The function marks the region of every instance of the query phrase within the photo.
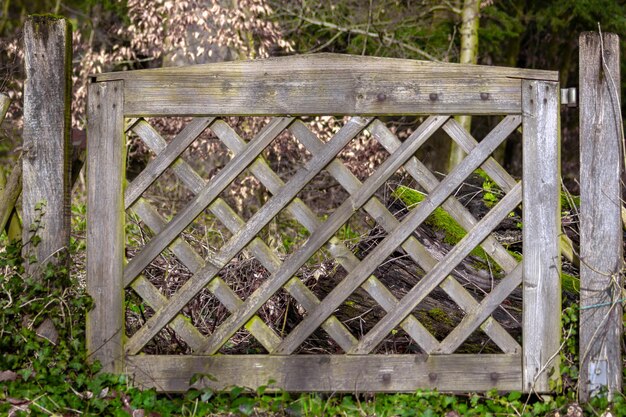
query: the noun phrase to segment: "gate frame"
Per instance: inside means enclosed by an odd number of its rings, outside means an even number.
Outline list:
[[[223,387],[237,382],[226,377],[240,375],[242,368],[254,368],[260,380],[244,380],[253,385],[265,385],[271,377],[278,387],[293,391],[413,391],[417,388],[435,388],[446,391],[485,391],[491,389],[549,392],[551,379],[559,378],[558,355],[560,344],[560,128],[558,72],[324,54],[263,60],[103,74],[94,77],[89,87],[88,112],[88,155],[87,290],[96,303],[87,320],[87,347],[92,359],[101,361],[104,371],[133,374],[137,384],[167,391],[187,390],[192,374],[203,373],[224,377]],[[254,356],[186,356],[126,355],[124,347],[124,251],[125,117],[164,116],[220,116],[283,115],[291,116],[341,114],[356,116],[386,115],[519,114],[523,117],[524,172],[523,183],[524,224],[523,299],[523,352],[518,355],[352,355]],[[304,362],[319,378],[293,376]],[[194,92],[194,103],[189,100],[189,92]],[[349,365],[337,366],[338,359]]]

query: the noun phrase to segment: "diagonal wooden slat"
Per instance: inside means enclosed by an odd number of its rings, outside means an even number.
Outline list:
[[[327,145],[328,154],[313,158],[299,170],[280,192],[272,197],[261,209],[250,218],[248,225],[226,243],[220,252],[210,259],[209,263],[187,281],[171,299],[167,306],[155,313],[133,336],[126,344],[126,353],[135,354],[165,326],[235,255],[255,237],[257,233],[293,199],[303,186],[319,173],[351,139],[365,128],[372,120],[355,117],[346,123]],[[260,305],[251,312],[251,299],[259,292],[258,288],[240,309],[234,312],[209,338],[209,345],[215,347],[214,353],[257,311]],[[245,169],[255,158],[247,159],[251,148],[259,147],[259,142],[264,142],[257,138],[250,143],[244,152],[234,157],[231,161],[240,161],[239,171]],[[294,271],[272,293],[268,294],[262,304],[296,272]],[[170,227],[176,218],[168,226],[171,232],[178,227]],[[236,321],[239,326],[231,328]],[[204,195],[205,188],[199,195]],[[148,245],[157,239],[153,238]],[[242,163],[241,155],[245,156]],[[246,316],[242,322],[241,316]],[[292,123],[290,118],[287,124]]]
[[[487,158],[503,139],[493,136],[482,141],[477,148],[462,161],[421,204],[419,208],[410,212],[397,228],[378,244],[376,248],[326,296],[324,300],[316,310],[312,312],[286,337],[275,352],[287,355],[292,352],[314,331],[330,312],[339,306],[346,296],[356,290],[375,269],[399,246],[407,239],[410,235],[458,186],[469,174]],[[389,163],[394,165],[401,160],[396,169],[403,164],[415,153],[405,154],[401,150],[406,147],[406,142],[386,160],[383,166]],[[380,178],[386,180],[385,176],[378,177],[377,172],[366,180],[363,189],[370,183],[374,183]],[[369,199],[373,192],[369,194],[362,193],[363,199]],[[328,219],[327,224],[339,211],[341,207]],[[398,154],[404,154],[404,158],[397,158]],[[351,197],[346,201],[350,204]]]
[[[181,158],[177,158],[172,165],[172,169],[176,175],[189,190],[198,195],[201,190],[207,186],[207,182],[187,163]],[[148,123],[142,119],[135,124],[132,129],[150,150],[157,154],[163,151],[168,144],[155,129]],[[220,123],[219,119],[213,123]]]
[[[439,343],[415,317],[411,316],[401,324],[403,328],[426,352],[431,352]],[[397,305],[397,299],[373,274],[362,286],[385,311],[389,311]],[[295,199],[287,209],[294,218],[302,224],[312,233],[323,225],[316,214],[311,210],[299,199]],[[249,169],[270,192],[275,193],[284,185],[282,180],[269,166],[265,161],[257,160]],[[328,246],[331,253],[349,273],[359,262],[358,258],[338,239],[332,238]],[[246,143],[225,123],[216,123],[214,131],[234,153],[240,152]],[[291,125],[292,133],[297,136],[297,130],[293,130],[294,125],[305,126],[298,120]],[[354,193],[362,184],[357,180],[356,187],[351,188]],[[320,143],[319,139],[304,127],[314,139]],[[318,147],[310,153],[315,155],[320,153]],[[331,166],[337,162],[331,162]]]
[[[493,319],[489,318],[484,326],[484,330],[505,353],[519,353],[521,348],[514,338]],[[364,209],[386,230],[391,232],[399,225],[399,221],[375,196],[365,204]],[[412,236],[402,244],[402,248],[410,255],[412,259],[428,272],[436,266],[437,262],[418,240]],[[330,174],[351,194],[357,191],[362,183],[343,164],[340,160],[336,159],[326,167]],[[469,311],[479,304],[453,277],[449,277],[442,287],[464,311]],[[298,119],[289,128],[302,144],[313,154],[322,151],[324,144]],[[342,260],[351,254],[355,261],[348,271],[353,270],[360,261],[346,248],[341,250],[336,259]],[[363,288],[379,285],[384,287],[382,283],[374,282],[370,284],[371,279],[376,279],[371,277],[363,284]],[[402,323],[403,327],[413,320],[418,321],[410,314]],[[428,184],[437,186],[439,181],[435,179]],[[373,131],[371,126],[375,126],[379,123],[376,119],[368,130]],[[412,158],[405,166],[409,165],[416,158]],[[394,137],[399,146],[399,140]],[[397,301],[394,296],[394,306]],[[431,175],[430,170],[426,172]],[[451,201],[451,197],[446,201]],[[415,340],[420,344],[420,340]],[[396,145],[393,150],[397,149]]]
[[[493,208],[485,216],[472,231],[461,240],[436,267],[423,277],[418,284],[403,297],[397,309],[387,315],[375,325],[369,333],[362,338],[359,344],[351,353],[358,354],[368,353],[383,340],[386,335],[393,330],[402,319],[411,311],[458,265],[491,231],[498,224],[521,202],[521,184],[519,184],[510,192]],[[471,157],[471,154],[465,159]],[[463,162],[457,168],[462,166]]]
[[[480,245],[502,268],[507,273],[513,270],[516,266],[517,262],[513,257],[494,237],[490,236]],[[439,183],[436,177],[416,158],[412,158],[405,165],[405,169],[427,192],[431,192]],[[460,226],[469,231],[476,225],[477,221],[469,211],[454,197],[450,197],[441,205]],[[393,152],[399,145],[399,140],[381,123],[375,123],[371,128],[371,133],[389,152]],[[521,122],[521,117],[517,116],[508,116],[491,131],[487,136],[494,135],[501,137],[507,137],[518,127]],[[459,124],[451,118],[444,126],[444,130],[452,122]],[[513,186],[517,183],[513,180]]]
[[[321,326],[337,343],[345,352],[357,344],[357,340],[343,324],[334,316],[330,316]],[[304,285],[300,279],[293,277],[284,287],[302,306],[307,311],[313,310],[320,302],[310,289]],[[281,260],[272,251],[260,238],[255,238],[248,247],[256,257],[270,273],[276,272],[282,264]],[[215,202],[211,208],[213,213],[224,219],[223,223],[234,233],[246,226],[245,223],[222,199]]]
[[[345,352],[358,342],[345,326],[335,317],[331,316],[322,326]],[[243,226],[244,222],[228,206],[223,200],[218,199],[209,208],[218,219],[234,234]],[[205,184],[204,180],[182,159],[178,159],[173,165],[174,172],[192,192],[197,192],[203,188]],[[320,302],[316,296],[297,278],[293,278],[284,288],[308,311]],[[255,238],[249,245],[254,255],[271,273],[280,266],[281,261],[267,247],[261,239]],[[135,131],[155,153],[161,152],[166,145],[165,141],[149,124],[145,123],[136,125]],[[279,178],[271,183],[269,188],[271,192],[276,193],[284,184]],[[215,285],[215,289],[219,290],[218,284],[227,285],[217,278],[210,283],[209,290]],[[239,138],[240,146],[236,146],[235,153],[241,152],[245,147],[245,142]],[[296,199],[287,209],[292,209],[303,203]],[[221,128],[226,130],[227,124],[220,120],[215,123],[218,131],[217,125],[226,125]],[[237,142],[237,140],[229,140],[229,142]],[[255,164],[251,168],[253,172]],[[196,272],[197,268],[191,271]]]
[[[336,317],[331,316],[322,326],[345,352],[358,342]],[[209,208],[224,225],[234,234],[245,224],[228,206],[224,201],[218,198]],[[174,172],[192,192],[197,192],[203,188],[205,184],[204,180],[183,160],[179,158],[173,165]],[[284,288],[307,310],[314,308],[320,302],[317,298],[299,279],[294,278]],[[268,271],[272,272],[278,268],[281,262],[276,255],[271,252],[261,239],[256,238],[249,245],[253,253]],[[148,123],[137,124],[135,131],[150,148],[153,152],[158,153],[162,151],[166,145],[165,141]],[[232,299],[234,294],[228,285],[219,279],[214,279],[208,287],[229,310],[230,312],[239,307],[241,303],[227,302],[223,294]],[[182,253],[173,252],[189,267],[184,260],[189,252],[199,258],[201,262],[196,261],[196,266],[189,269],[195,273],[205,263],[190,247]],[[259,341],[254,327],[249,327],[258,321],[254,318],[245,325]],[[243,145],[237,150],[241,152],[245,147],[245,142],[241,141]],[[263,345],[270,352],[272,345]],[[260,336],[264,336],[262,332],[258,332]]]
[[[245,151],[232,159],[212,180],[208,185],[199,192],[189,205],[176,215],[163,231],[149,241],[139,254],[134,257],[126,266],[124,270],[124,281],[125,287],[192,222],[238,175],[242,173],[245,169],[271,141],[291,123],[294,118],[280,117],[272,120],[257,136],[248,146]]]
[[[508,192],[515,186],[517,182],[493,157],[489,157],[481,167],[487,174],[504,192]],[[477,146],[478,142],[455,120],[451,119],[443,128],[446,133],[455,141],[464,152],[469,153]],[[513,117],[520,120],[518,126],[521,122],[521,116],[507,116],[501,123]]]
[[[385,161],[377,171],[378,175],[371,176],[364,184],[359,193],[354,197],[349,197],[324,223],[322,227],[317,229],[301,247],[286,259],[280,269],[265,282],[247,299],[246,304],[238,313],[232,315],[219,327],[209,339],[209,343],[204,353],[211,354],[215,353],[225,338],[227,338],[246,321],[248,317],[260,308],[269,298],[274,293],[292,277],[304,262],[310,258],[349,218],[355,210],[359,209],[402,164],[423,144],[425,140],[447,120],[448,116],[432,116],[419,126],[409,139],[403,143],[401,149]],[[329,152],[330,158],[324,160],[327,165],[338,153]],[[317,323],[317,327],[333,312],[329,312],[324,319]],[[319,157],[313,157],[314,161]],[[370,276],[371,270],[366,276]],[[319,310],[319,305],[315,311]]]
[[[173,330],[187,342],[194,351],[198,351],[206,342],[206,338],[183,316],[179,314],[170,324]],[[169,247],[179,260],[193,273],[200,269],[204,264],[203,259],[180,237],[173,241]],[[167,223],[154,207],[141,197],[131,208],[144,222],[150,229],[157,233],[165,227]],[[168,299],[163,296],[145,277],[141,276],[132,283],[132,288],[156,311],[167,304]],[[255,316],[246,324],[246,329],[270,352],[280,339],[259,317]],[[209,289],[230,312],[238,308],[243,303],[237,295],[227,284],[220,279],[214,279]]]
[[[504,278],[501,281],[481,302],[481,303],[467,313],[463,319],[441,343],[436,353],[447,354],[451,354],[466,340],[477,327],[479,327],[506,298],[510,293],[522,283],[522,274],[523,268],[521,263]]]
[[[125,209],[128,209],[146,190],[191,144],[215,119],[214,117],[194,118],[172,141],[162,152],[158,154],[154,160],[148,164],[136,178],[127,186],[124,197]]]

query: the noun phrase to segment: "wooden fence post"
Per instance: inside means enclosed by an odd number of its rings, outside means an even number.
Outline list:
[[[558,102],[558,82],[523,80],[522,85],[523,139],[523,239],[524,245],[523,280],[523,389],[527,392],[550,392],[550,380],[559,379],[559,364],[561,297],[560,277],[561,269],[559,237],[561,232],[560,209],[560,116]]]
[[[37,264],[30,264],[27,271],[37,274],[47,262],[69,266],[68,252],[70,237],[70,134],[71,61],[72,57],[71,24],[65,19],[46,16],[28,17],[24,29],[24,44],[26,79],[24,87],[23,173],[23,240],[25,247],[24,254],[26,261],[32,256],[37,257]],[[39,245],[28,244],[34,234],[31,229],[37,223],[42,227],[36,232],[40,239]]]
[[[125,141],[123,107],[123,81],[102,82],[88,85],[88,100],[87,115],[88,129],[87,152],[90,159],[87,165],[87,289],[94,301],[94,308],[87,314],[87,349],[91,359],[100,361],[105,372],[119,373],[123,372],[124,354],[122,342],[125,334],[123,268],[125,251],[124,227]]]
[[[580,215],[581,244],[580,339],[580,377],[579,400],[586,401],[606,388],[610,397],[621,391],[622,379],[621,343],[622,336],[621,275],[623,263],[622,250],[621,197],[620,177],[622,170],[622,136],[619,99],[620,95],[619,50],[619,39],[617,35],[588,32],[580,35],[579,41],[580,49],[580,152],[581,156],[580,175],[581,200]]]

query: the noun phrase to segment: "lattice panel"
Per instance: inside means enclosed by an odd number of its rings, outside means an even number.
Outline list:
[[[399,328],[423,351],[430,354],[449,354],[455,352],[468,337],[479,328],[506,354],[520,354],[520,344],[492,317],[493,311],[522,283],[522,268],[513,257],[490,233],[521,203],[521,185],[489,156],[521,123],[521,116],[507,116],[479,143],[452,118],[445,116],[431,116],[424,121],[403,142],[379,119],[351,117],[327,143],[320,140],[303,120],[285,117],[272,119],[249,143],[242,139],[226,121],[218,118],[195,118],[169,143],[144,119],[131,120],[129,127],[156,156],[126,188],[125,204],[155,235],[130,261],[124,271],[125,285],[133,289],[154,312],[125,344],[126,353],[138,354],[166,325],[196,353],[215,354],[241,329],[245,328],[267,352],[274,354],[293,354],[318,328],[322,328],[345,354],[371,354],[387,336]],[[452,274],[456,266],[477,246],[481,247],[505,274],[490,293],[478,301]],[[468,234],[439,261],[412,233],[438,208],[443,208]],[[462,320],[442,341],[435,338],[412,311],[438,287],[464,312]],[[472,172],[480,167],[507,195],[482,218],[478,220],[452,195]],[[413,155],[440,128],[469,155],[460,165],[441,181]],[[201,133],[208,129],[232,152],[233,158],[207,182],[180,156]],[[337,156],[352,139],[366,131],[390,154],[366,180],[360,181]],[[142,195],[171,166],[174,175],[196,196],[169,221]],[[346,277],[321,301],[297,274],[311,257],[323,249],[345,270]],[[360,287],[386,314],[363,337],[358,337],[333,314]],[[168,300],[141,272],[167,247],[193,275]],[[403,218],[398,218],[380,199],[377,193],[401,169],[427,193],[427,198]],[[262,157],[264,149],[286,130],[306,149],[310,158],[285,182]],[[232,235],[213,256],[205,259],[180,234],[204,211],[210,212]],[[408,293],[399,299],[373,273],[398,249],[426,273]],[[270,276],[243,300],[220,276],[220,272],[243,250],[253,256]],[[247,221],[220,196],[237,177],[250,174],[273,196]],[[324,220],[297,196],[324,169],[343,189],[349,197]],[[280,213],[286,213],[306,229],[310,236],[283,260],[258,234]],[[335,235],[358,212],[365,213],[384,233],[384,238],[362,259]],[[230,314],[209,334],[203,334],[180,312],[205,286]],[[284,289],[302,310],[302,320],[285,336],[256,314],[273,295]]]

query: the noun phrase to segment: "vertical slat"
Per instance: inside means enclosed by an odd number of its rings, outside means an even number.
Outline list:
[[[88,164],[87,229],[87,289],[94,302],[94,308],[89,312],[87,320],[87,348],[91,359],[100,361],[105,372],[123,372],[123,353],[122,344],[124,333],[124,318],[123,309],[124,301],[123,272],[124,250],[124,217],[123,190],[125,167],[125,143],[123,109],[123,81],[113,81],[104,83],[90,84],[88,88],[88,134],[87,149],[90,160]]]
[[[581,205],[580,212],[581,233],[580,352],[580,401],[586,401],[602,388],[607,388],[610,396],[621,392],[622,378],[621,342],[622,338],[622,308],[620,303],[622,259],[621,196],[620,178],[622,167],[622,137],[620,117],[620,76],[619,37],[614,34],[603,34],[604,42],[598,33],[583,33],[580,37],[580,152],[581,161],[580,172]]]
[[[526,81],[522,82],[523,124],[523,288],[523,378],[525,391],[545,392],[549,390],[549,379],[559,377],[558,356],[560,340],[560,316],[561,310],[559,237],[560,231],[560,172],[558,82]]]
[[[70,236],[70,119],[71,69],[71,25],[64,19],[47,16],[36,16],[28,19],[24,28],[24,44],[26,79],[24,87],[23,175],[23,218],[25,225],[23,235],[25,260],[35,255],[39,264],[52,261],[54,255],[59,255],[58,262],[69,267],[68,253]],[[41,227],[36,233],[41,239],[37,246],[26,244],[32,236],[31,226],[41,221]],[[33,263],[28,269],[32,274],[42,270]]]

